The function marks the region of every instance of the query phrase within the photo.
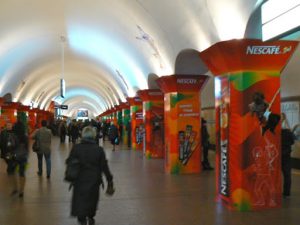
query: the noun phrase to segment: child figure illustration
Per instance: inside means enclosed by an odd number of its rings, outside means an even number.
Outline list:
[[[258,146],[252,149],[252,154],[254,161],[254,170],[256,173],[256,177],[255,181],[254,188],[256,199],[255,205],[263,206],[267,203],[265,197],[263,189],[267,190],[269,193],[269,203],[268,201],[269,206],[276,206],[275,197],[274,174],[273,175],[274,169],[274,161],[278,155],[278,151],[274,144],[273,144],[265,137],[266,145],[264,148]]]

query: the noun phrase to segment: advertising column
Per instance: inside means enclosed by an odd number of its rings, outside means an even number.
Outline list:
[[[120,106],[122,110],[122,121],[123,127],[122,136],[122,140],[123,144],[128,146],[129,148],[130,146],[130,140],[128,139],[131,139],[131,123],[129,126],[130,118],[130,106],[128,102],[124,103],[121,103]]]
[[[130,107],[131,127],[131,141],[132,149],[135,150],[142,150],[143,148],[144,127],[143,122],[142,101],[139,97],[133,97],[131,98],[127,98],[128,103],[129,101]]]
[[[146,90],[141,90],[137,92],[138,96],[142,99],[143,103],[143,117],[145,128],[145,154],[147,159],[154,158],[164,158],[164,131],[163,127],[164,127],[163,121],[164,107],[164,94],[158,89],[148,89]]]
[[[17,113],[17,115],[25,126],[26,132],[26,133],[30,134],[31,131],[29,125],[29,120],[28,120],[30,108],[29,106],[19,105]]]
[[[173,174],[198,173],[201,171],[201,140],[200,142],[201,135],[200,94],[200,90],[205,84],[209,76],[201,75],[172,75],[170,76],[163,76],[156,80],[160,88],[164,93],[164,106],[165,154],[165,172]]]
[[[241,211],[280,207],[282,194],[280,144],[281,137],[280,114],[280,74],[299,42],[285,41],[263,42],[259,40],[253,40],[245,39],[220,42],[200,53],[200,57],[215,76],[216,128],[216,153],[217,197],[230,208]]]

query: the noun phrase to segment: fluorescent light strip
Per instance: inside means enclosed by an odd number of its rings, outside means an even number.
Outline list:
[[[281,0],[270,0],[263,4],[261,9],[262,11],[262,24],[264,24],[287,12],[300,4],[300,0],[284,0],[284,2]]]
[[[264,41],[280,35],[291,30],[296,28],[300,26],[300,5],[298,5],[298,6],[287,12],[281,16],[276,18],[262,26],[262,31],[263,39]]]

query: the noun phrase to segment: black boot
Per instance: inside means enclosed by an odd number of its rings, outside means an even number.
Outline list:
[[[88,218],[88,225],[95,225],[95,222],[94,218]]]
[[[85,217],[84,218],[80,217],[80,219],[78,216],[78,221],[79,225],[87,225],[87,221]]]

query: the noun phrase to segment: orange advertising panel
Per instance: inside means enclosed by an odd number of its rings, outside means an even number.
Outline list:
[[[297,46],[297,42],[281,41],[263,43],[257,40],[234,40],[218,43],[200,54],[201,58],[206,62],[210,70],[216,75],[215,82],[216,117],[216,184],[218,199],[222,200],[229,208],[241,211],[257,210],[280,207],[282,194],[280,144],[281,133],[280,120],[280,72]]]
[[[12,124],[16,123],[17,119],[17,110],[20,104],[20,103],[13,102],[11,103],[4,103],[1,107],[1,119],[3,122],[3,126],[7,123],[12,123]]]
[[[203,75],[175,75],[158,78],[157,82],[159,86],[164,93],[164,105],[165,151],[165,172],[174,174],[197,173],[201,171],[201,143],[200,139],[201,135],[201,127],[200,123],[201,119],[200,110],[200,90],[206,82],[208,77]]]
[[[201,171],[200,161],[201,163],[200,144],[200,101],[198,93],[167,93],[165,96],[165,136],[166,154],[165,167],[166,171],[173,174],[188,173],[194,173]]]
[[[130,105],[131,128],[131,145],[133,150],[141,150],[144,148],[143,147],[144,127],[143,122],[142,100],[138,97],[135,97],[131,98],[127,98],[128,101]]]

